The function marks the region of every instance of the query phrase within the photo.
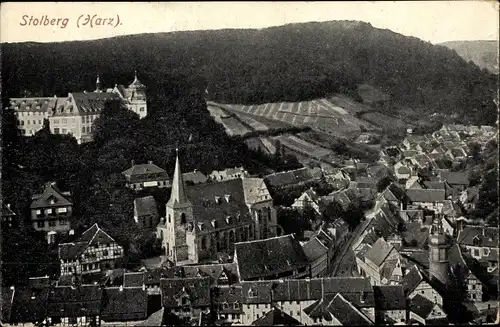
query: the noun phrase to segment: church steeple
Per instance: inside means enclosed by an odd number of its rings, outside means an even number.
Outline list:
[[[190,204],[190,203],[185,194],[184,183],[181,172],[178,154],[178,149],[176,149],[176,161],[173,178],[172,182],[171,195],[167,205],[168,206],[173,208],[178,207],[183,207]]]
[[[96,91],[94,92],[101,92],[101,84],[99,76],[99,74],[97,75],[96,84]]]

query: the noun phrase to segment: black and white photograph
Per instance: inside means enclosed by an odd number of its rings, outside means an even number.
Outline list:
[[[0,7],[1,125],[0,326],[77,326],[81,327],[152,326],[492,325],[500,323],[499,298],[498,116],[499,112],[499,2],[475,1],[187,2],[2,2]]]

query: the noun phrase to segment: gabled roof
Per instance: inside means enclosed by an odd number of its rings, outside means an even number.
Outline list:
[[[375,265],[380,266],[385,260],[389,255],[391,251],[395,249],[392,245],[388,243],[381,237],[380,237],[366,254],[365,257],[366,258],[370,259]]]
[[[498,227],[492,227],[470,226],[465,226],[458,234],[457,241],[459,244],[472,246],[476,244],[487,247],[498,248],[499,246],[499,231]]]
[[[282,311],[277,307],[273,307],[272,309],[256,320],[251,325],[258,326],[278,326],[283,325],[287,326],[292,325],[301,325],[301,323],[297,320],[286,313]]]
[[[221,277],[226,276],[230,285],[235,284],[239,282],[238,274],[237,270],[238,268],[236,263],[221,263],[217,264],[196,265],[188,266],[183,266],[185,277],[209,277],[212,284],[217,284],[221,278]]]
[[[50,317],[70,317],[93,316],[99,315],[100,311],[102,296],[102,290],[99,285],[82,285],[76,288],[69,286],[56,286],[49,291],[47,315]]]
[[[323,243],[319,241],[317,237],[314,237],[303,245],[303,249],[305,254],[309,260],[311,262],[312,262],[319,258],[328,253],[328,249]]]
[[[118,321],[126,321],[143,320],[147,318],[148,295],[146,290],[141,287],[130,288],[128,287],[108,287],[103,290],[102,302],[101,319],[107,322]]]
[[[144,279],[145,277],[144,272],[125,272],[123,276],[123,286],[127,288],[134,287],[142,287],[144,284]]]
[[[446,181],[450,184],[464,185],[468,187],[469,183],[467,173],[463,172],[456,172],[444,171],[444,170],[440,172],[440,178],[442,181]]]
[[[322,173],[320,168],[312,169],[306,167],[298,169],[284,172],[275,173],[265,176],[265,183],[273,187],[279,187],[301,183],[307,182],[313,180],[319,179],[321,177]]]
[[[410,311],[416,314],[420,317],[424,319],[426,319],[430,314],[434,308],[437,304],[436,304],[419,294],[417,294],[411,299],[410,300],[409,307]]]
[[[246,204],[252,204],[272,199],[268,189],[264,181],[264,179],[260,178],[252,178],[244,178],[242,181],[243,191]]]
[[[56,187],[55,183],[51,183],[46,186],[44,191],[42,194],[34,195],[32,199],[33,200],[30,206],[31,210],[32,209],[51,207],[66,206],[70,206],[73,204],[65,197],[68,195],[62,192]]]
[[[190,299],[192,307],[201,307],[210,306],[211,302],[210,293],[210,278],[182,278],[180,279],[161,279],[160,287],[162,294],[162,303],[164,307],[170,308],[178,306],[178,296],[182,293],[187,293]]]
[[[17,111],[44,112],[51,112],[56,107],[58,100],[62,101],[56,97],[24,97],[22,98],[10,98],[9,108]]]
[[[238,266],[241,279],[245,280],[277,274],[281,272],[290,271],[303,267],[308,264],[308,259],[302,247],[296,238],[292,235],[285,235],[283,236],[248,242],[235,243],[235,253],[237,257]]]
[[[122,172],[122,174],[128,177],[131,177],[139,175],[152,174],[166,174],[165,170],[152,163],[148,163],[146,164],[136,164],[134,165],[130,168]]]
[[[99,227],[96,222],[94,225],[85,231],[77,241],[69,243],[63,243],[59,244],[59,258],[65,260],[70,259],[74,259],[78,257],[86,250],[89,245],[100,244],[110,244],[115,242],[115,240]]]
[[[147,197],[138,198],[134,199],[134,215],[137,217],[147,216],[150,215],[156,217],[158,216],[158,212],[156,202],[153,196],[145,196]]]
[[[442,202],[446,199],[445,194],[445,190],[433,189],[416,189],[410,188],[412,189],[408,189],[406,193],[408,198],[412,202],[432,202],[430,203],[438,202]]]
[[[371,325],[374,323],[352,304],[348,301],[339,293],[333,299],[329,304],[328,309],[337,320],[343,325]]]
[[[214,287],[213,290],[212,302],[217,306],[223,305],[218,309],[218,312],[223,313],[242,313],[243,309],[242,305],[243,301],[242,286],[238,285],[227,287]]]
[[[406,310],[406,299],[403,286],[401,285],[381,285],[379,286],[373,286],[374,291],[375,305],[375,310]]]

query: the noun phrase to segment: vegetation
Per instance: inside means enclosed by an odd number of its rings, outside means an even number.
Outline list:
[[[2,75],[6,88],[3,93],[5,97],[19,96],[27,89],[35,94],[50,96],[56,94],[62,96],[73,90],[94,89],[95,76],[99,73],[103,82],[109,87],[116,83],[129,84],[135,68],[152,97],[178,98],[186,89],[203,89],[208,86],[210,98],[218,102],[251,104],[268,102],[301,101],[324,97],[336,92],[355,96],[359,84],[368,84],[380,90],[390,98],[380,104],[385,114],[395,114],[404,108],[411,107],[423,118],[426,114],[439,113],[461,121],[479,124],[493,124],[496,119],[496,107],[492,101],[497,88],[497,77],[462,59],[453,50],[389,31],[375,28],[367,23],[347,21],[295,24],[256,30],[227,30],[163,33],[148,35],[125,36],[100,40],[46,44],[28,43],[2,44]]]

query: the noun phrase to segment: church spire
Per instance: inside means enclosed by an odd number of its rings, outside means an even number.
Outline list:
[[[178,154],[178,149],[176,149],[176,161],[173,178],[172,182],[171,195],[169,200],[166,206],[172,207],[189,205],[190,203],[185,194],[184,184],[180,167],[179,159]]]

